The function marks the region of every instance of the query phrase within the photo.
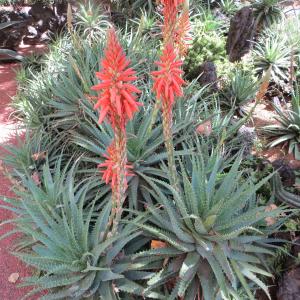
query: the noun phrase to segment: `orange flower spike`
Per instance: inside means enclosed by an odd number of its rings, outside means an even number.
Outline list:
[[[163,3],[163,12],[164,20],[162,28],[162,32],[164,43],[165,45],[171,42],[173,43],[174,37],[175,31],[176,33],[177,16],[178,12],[179,12],[176,6],[169,0],[167,1],[165,0]]]
[[[152,74],[154,81],[153,89],[156,93],[158,98],[162,99],[162,101],[167,101],[171,108],[174,102],[175,96],[182,96],[183,94],[182,89],[182,85],[186,82],[182,78],[183,71],[179,68],[183,65],[182,61],[177,59],[175,51],[172,45],[170,43],[164,50],[159,62],[155,63],[161,68],[157,71],[152,72]]]
[[[190,30],[191,28],[189,16],[189,11],[187,10],[183,10],[183,11],[178,19],[178,23],[176,27],[177,27],[175,31],[175,44],[176,44],[178,48],[179,54],[181,57],[186,55],[189,45],[189,43],[192,39],[190,35]]]
[[[127,68],[131,62],[126,57],[122,48],[117,38],[115,31],[113,29],[108,32],[108,40],[106,48],[104,52],[104,57],[101,63],[103,69],[99,72],[96,72],[96,77],[102,81],[99,84],[92,87],[92,89],[100,92],[97,101],[93,108],[100,110],[99,123],[102,123],[106,116],[114,128],[119,127],[123,130],[125,130],[126,121],[132,118],[134,114],[142,104],[136,101],[136,94],[141,92],[138,88],[133,85],[132,82],[137,79],[135,71],[131,68]]]
[[[116,149],[114,141],[107,149],[107,154],[102,155],[107,159],[104,162],[98,165],[98,168],[103,169],[100,171],[103,175],[102,176],[103,182],[104,180],[106,184],[110,183],[113,190],[116,187],[120,173],[119,163],[120,159]],[[130,172],[130,169],[132,169],[132,165],[126,164],[125,169],[126,167],[126,171],[125,176],[130,176],[134,175]]]

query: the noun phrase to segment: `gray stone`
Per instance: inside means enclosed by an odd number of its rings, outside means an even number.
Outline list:
[[[200,66],[197,73],[201,76],[199,78],[198,80],[201,85],[209,85],[211,90],[211,91],[215,91],[218,89],[217,80],[217,73],[215,64],[212,62],[209,61],[205,62],[201,65]]]

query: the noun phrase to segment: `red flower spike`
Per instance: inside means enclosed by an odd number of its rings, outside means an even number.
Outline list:
[[[102,70],[96,73],[97,78],[101,80],[99,84],[92,87],[92,90],[99,91],[99,95],[94,108],[100,110],[99,123],[102,123],[105,118],[107,117],[113,128],[120,128],[124,131],[127,120],[132,118],[134,114],[142,104],[136,101],[136,94],[142,92],[131,83],[137,79],[135,72],[132,68],[127,68],[130,62],[126,57],[115,33],[114,29],[111,29],[108,33],[108,40],[106,48],[104,52],[104,57],[102,61]]]
[[[155,63],[161,68],[157,71],[152,72],[152,74],[154,81],[153,89],[156,93],[157,97],[163,101],[167,102],[169,109],[173,106],[175,96],[183,96],[182,86],[185,82],[181,76],[183,72],[180,68],[183,64],[181,60],[178,60],[173,46],[169,43],[165,48],[159,62]]]
[[[115,188],[118,183],[119,175],[120,177],[120,159],[119,154],[116,150],[115,143],[113,142],[107,149],[107,154],[103,155],[106,159],[104,162],[98,165],[98,169],[99,168],[104,170],[99,171],[103,174],[102,176],[103,182],[104,180],[106,184],[110,183],[113,190]],[[125,166],[126,170],[125,176],[130,176],[134,175],[130,172],[130,169],[133,169],[131,165],[126,164]],[[123,184],[127,185],[127,181]]]

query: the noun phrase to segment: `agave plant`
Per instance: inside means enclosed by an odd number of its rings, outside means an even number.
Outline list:
[[[138,259],[134,261],[130,256],[150,240],[140,236],[140,232],[132,224],[122,225],[117,236],[111,237],[107,234],[107,224],[111,208],[110,202],[103,203],[101,210],[96,210],[94,205],[98,196],[97,193],[93,199],[89,199],[90,205],[86,208],[87,198],[90,192],[90,183],[84,181],[79,184],[74,183],[75,165],[69,170],[61,171],[59,162],[56,169],[52,176],[48,164],[44,166],[39,188],[30,177],[23,177],[23,185],[27,190],[16,189],[17,199],[5,199],[7,204],[1,206],[18,214],[18,218],[14,221],[16,228],[1,238],[3,238],[18,231],[26,235],[26,239],[17,244],[14,254],[28,264],[43,272],[39,275],[34,275],[25,279],[22,285],[36,287],[25,297],[27,298],[41,291],[48,291],[41,299],[66,299],[70,298],[79,299],[85,298],[94,299],[125,299],[127,293],[139,295],[144,294],[144,289],[139,283],[153,275],[152,269],[158,266],[153,258],[151,267],[148,259]],[[162,299],[162,296],[154,292],[145,293],[149,298]],[[145,272],[142,271],[145,265]]]
[[[274,139],[268,145],[269,147],[273,147],[280,144],[285,143],[288,145],[288,152],[295,155],[296,159],[300,159],[299,145],[300,141],[300,96],[298,86],[293,93],[291,103],[291,108],[284,110],[281,106],[273,105],[274,108],[277,115],[276,114],[275,118],[278,124],[270,125],[263,127],[262,131],[269,137]]]
[[[272,24],[280,21],[283,17],[283,13],[281,8],[279,5],[280,0],[255,0],[252,6],[254,10],[257,22],[257,24],[260,24],[265,27],[268,26],[272,25]]]
[[[255,69],[258,74],[265,72],[271,67],[271,72],[272,78],[277,84],[281,85],[289,80],[289,75],[288,70],[291,64],[291,49],[286,45],[288,44],[286,40],[276,33],[268,31],[267,30],[256,45],[253,51],[253,57]]]
[[[256,94],[258,90],[258,81],[254,79],[252,75],[247,72],[241,71],[242,70],[237,70],[233,75],[230,82],[230,85],[226,94],[225,93],[226,97],[230,99],[230,107],[235,106],[236,108],[240,108],[242,107],[250,101],[254,99]]]
[[[261,288],[270,297],[267,287],[260,278],[264,276],[273,277],[265,268],[264,262],[265,258],[273,254],[272,250],[274,239],[268,238],[269,234],[276,230],[281,223],[280,218],[283,209],[277,209],[271,212],[256,204],[256,191],[271,178],[269,176],[257,184],[253,184],[253,178],[243,176],[244,172],[239,170],[241,155],[237,156],[228,171],[228,164],[224,163],[224,158],[216,153],[204,159],[200,153],[191,157],[181,164],[182,190],[179,195],[168,183],[156,180],[148,181],[151,188],[145,187],[145,191],[148,195],[147,209],[150,215],[147,220],[147,224],[136,224],[154,239],[165,242],[165,247],[139,253],[135,257],[143,257],[149,255],[169,255],[168,263],[148,281],[149,289],[156,287],[168,281],[172,281],[174,286],[167,299],[176,299],[180,297],[184,299],[227,299],[231,297],[239,299],[237,291],[245,291],[248,299],[255,299],[253,287]],[[276,224],[267,227],[266,220],[267,216],[276,218]]]

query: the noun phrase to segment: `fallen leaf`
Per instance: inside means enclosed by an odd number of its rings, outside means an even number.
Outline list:
[[[87,94],[84,94],[84,95],[89,102],[94,103],[98,98],[98,97]]]
[[[46,151],[42,151],[44,152],[39,152],[35,153],[32,155],[32,159],[35,161],[42,159],[45,159],[46,157]]]
[[[274,225],[276,223],[276,219],[273,217],[266,217],[265,220],[268,226]],[[266,207],[265,211],[268,212],[272,211],[278,208],[275,204],[270,204],[270,205]]]
[[[39,173],[35,171],[31,176],[31,177],[36,184],[36,185],[40,185],[41,183],[39,176]]]
[[[211,134],[212,130],[212,125],[210,120],[207,121],[201,124],[196,128],[196,132],[200,134],[202,134],[206,136],[209,136]]]
[[[8,281],[11,283],[16,283],[19,278],[20,274],[19,276],[19,273],[13,273],[9,276]]]
[[[295,185],[294,183],[295,190],[296,188],[299,192],[300,190],[300,184],[296,183]]]
[[[165,242],[160,241],[156,240],[152,240],[151,243],[151,249],[153,249],[166,248],[166,246],[167,246]]]

